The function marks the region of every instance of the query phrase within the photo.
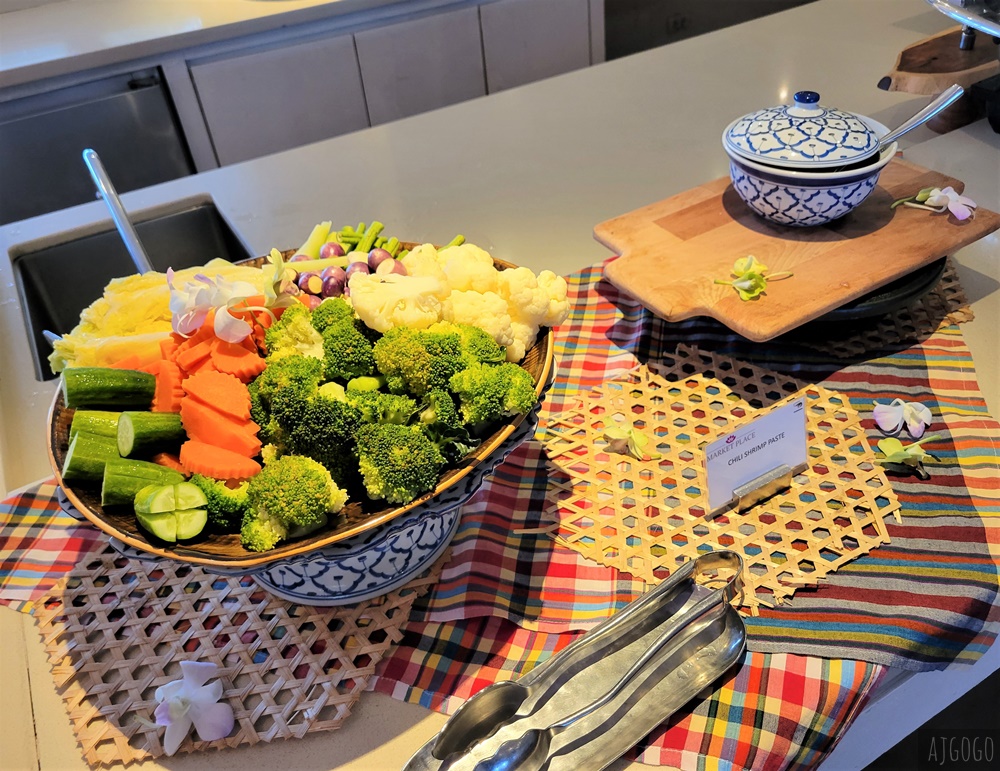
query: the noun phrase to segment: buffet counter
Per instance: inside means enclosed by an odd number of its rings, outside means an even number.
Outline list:
[[[458,231],[502,260],[568,275],[611,256],[591,238],[595,224],[727,174],[728,165],[718,137],[732,118],[762,106],[787,101],[794,90],[820,90],[824,103],[846,107],[894,127],[926,100],[875,88],[902,48],[952,25],[947,18],[910,0],[822,0],[796,9],[577,72],[312,145],[127,194],[123,202],[132,213],[199,196],[209,196],[256,255],[297,246],[316,221],[380,221],[411,240],[441,241]],[[5,495],[50,475],[44,441],[45,418],[56,384],[35,381],[8,257],[107,224],[106,210],[97,202],[0,228],[0,416],[0,491]],[[343,729],[302,739],[143,763],[141,768],[234,768],[247,766],[359,770],[396,768],[444,723],[444,716],[378,693],[364,694]],[[4,739],[4,756],[14,767],[85,768],[30,616],[2,609],[0,621],[9,704],[17,718]],[[917,674],[889,668],[869,704],[822,767],[835,771],[862,767],[1000,665],[995,645],[976,664]],[[976,365],[979,387],[992,415],[1000,413],[997,331],[1000,326],[1000,241],[995,233],[953,255],[976,319],[960,327]],[[903,139],[904,158],[966,182],[966,192],[985,208],[1000,210],[1000,140],[983,121],[939,138],[921,128]],[[208,5],[280,5],[276,3],[213,3]]]
[[[174,0],[168,2],[150,2],[146,0],[62,0],[6,13],[0,16],[0,87],[12,86],[170,52],[182,48],[227,40],[238,36],[281,29],[288,25],[320,22],[347,14],[375,10],[382,6],[398,4],[399,0]]]

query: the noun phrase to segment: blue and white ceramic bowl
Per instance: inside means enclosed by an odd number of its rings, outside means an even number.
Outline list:
[[[847,157],[839,161],[843,169],[833,168],[824,163],[817,168],[801,163],[785,167],[781,159],[755,160],[735,151],[730,141],[730,127],[724,135],[723,144],[730,161],[730,174],[735,191],[752,210],[769,221],[783,226],[810,227],[826,224],[846,215],[864,201],[875,189],[882,170],[892,159],[898,148],[894,142],[869,159],[858,161]],[[875,137],[888,133],[887,127],[867,117],[855,116],[867,125]]]
[[[865,200],[875,189],[882,169],[890,162],[897,149],[894,142],[881,153],[877,161],[860,169],[840,173],[802,172],[767,166],[730,155],[730,174],[734,188],[742,200],[755,212],[769,221],[785,226],[804,227],[823,225],[844,216]]]

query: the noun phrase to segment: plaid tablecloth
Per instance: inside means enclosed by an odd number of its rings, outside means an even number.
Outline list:
[[[830,751],[878,683],[886,669],[869,663],[779,654],[747,653],[742,663],[701,694],[691,710],[678,713],[674,719],[653,731],[644,742],[628,753],[630,758],[644,763],[688,769],[805,769],[813,766]],[[449,714],[484,687],[496,681],[514,678],[569,644],[577,634],[533,632],[494,616],[447,624],[409,623],[399,646],[380,670],[374,690]]]
[[[561,410],[572,393],[665,352],[679,341],[721,351],[846,392],[859,413],[870,416],[872,401],[900,397],[927,403],[945,440],[933,446],[941,456],[928,483],[902,479],[893,484],[904,506],[903,525],[888,524],[893,543],[846,567],[813,592],[798,592],[792,604],[747,620],[751,649],[742,665],[687,713],[656,733],[635,753],[642,761],[683,767],[807,768],[817,763],[850,723],[889,664],[917,669],[941,667],[953,660],[974,661],[994,640],[1000,620],[997,606],[1000,515],[997,462],[1000,429],[986,411],[968,352],[957,326],[944,326],[925,339],[846,362],[791,344],[759,346],[747,343],[711,321],[666,325],[601,281],[602,264],[569,277],[574,312],[557,333],[558,375],[544,409],[549,414]],[[647,589],[632,577],[587,561],[536,530],[545,526],[546,461],[540,443],[531,440],[514,452],[465,509],[441,582],[413,613],[404,640],[380,671],[376,689],[448,713],[487,683],[526,671]],[[48,484],[0,505],[0,601],[25,609],[100,539],[96,531],[59,513]]]
[[[44,595],[88,553],[103,546],[107,540],[103,533],[88,523],[78,521],[61,510],[56,497],[57,489],[54,479],[32,486],[0,503],[0,603],[30,613],[34,601]]]
[[[798,590],[791,603],[746,619],[751,650],[853,658],[917,670],[943,667],[953,660],[974,662],[995,639],[1000,622],[997,567],[1000,556],[1000,426],[988,413],[976,381],[972,360],[957,325],[946,325],[912,346],[872,352],[867,360],[842,362],[790,342],[766,345],[750,344],[712,321],[700,320],[671,325],[655,318],[601,279],[601,264],[569,278],[574,311],[557,335],[558,374],[541,418],[562,410],[577,389],[585,390],[638,363],[657,358],[680,342],[717,350],[846,393],[864,421],[872,447],[881,435],[870,416],[874,402],[898,397],[927,404],[935,417],[931,430],[944,438],[927,446],[941,461],[929,465],[930,480],[893,476],[892,483],[902,505],[902,523],[887,522],[892,542],[842,568],[815,589]],[[462,524],[452,546],[452,559],[416,620],[442,622],[495,614],[535,631],[561,632],[591,628],[647,588],[627,574],[589,562],[534,531],[550,522],[544,503],[548,477],[542,444],[532,440],[518,449],[464,509]]]

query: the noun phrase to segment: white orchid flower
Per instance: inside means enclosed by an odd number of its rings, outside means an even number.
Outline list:
[[[174,271],[168,268],[167,279],[170,290],[170,308],[172,316],[172,328],[178,334],[188,337],[195,333],[204,323],[210,311],[215,310],[213,326],[216,337],[228,342],[237,343],[247,338],[253,330],[249,323],[232,315],[229,311],[229,307],[244,298],[258,293],[256,287],[245,281],[228,281],[219,276],[214,280],[202,274],[197,274],[192,281],[186,282],[181,288],[173,285]]]
[[[963,221],[973,216],[977,204],[971,199],[956,192],[953,187],[949,186],[943,189],[935,188],[925,188],[919,191],[916,195],[897,200],[892,204],[891,209],[903,205],[909,207],[923,209],[937,213],[951,212],[957,220]]]
[[[202,741],[212,741],[224,738],[232,731],[235,723],[233,711],[229,704],[219,702],[223,692],[222,684],[218,679],[206,686],[206,682],[218,673],[217,665],[210,662],[181,661],[180,665],[183,677],[158,688],[154,695],[159,703],[154,712],[155,724],[166,727],[164,739],[164,751],[169,757],[175,753],[193,725]]]
[[[901,399],[897,398],[888,404],[876,403],[873,410],[873,416],[880,429],[888,434],[893,434],[901,430],[904,423],[911,436],[918,439],[923,435],[925,429],[932,421],[932,414],[926,406],[917,402],[905,402]]]
[[[976,204],[973,200],[958,193],[950,186],[942,189],[933,188],[924,203],[928,206],[939,209],[942,213],[946,209],[952,213],[958,220],[962,221],[969,218],[972,214],[972,209],[976,209]]]

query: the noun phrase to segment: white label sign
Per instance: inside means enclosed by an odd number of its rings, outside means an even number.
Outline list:
[[[735,489],[784,464],[793,469],[807,462],[807,436],[805,414],[805,398],[800,398],[769,412],[706,446],[705,452],[710,512],[722,507],[733,499]]]

